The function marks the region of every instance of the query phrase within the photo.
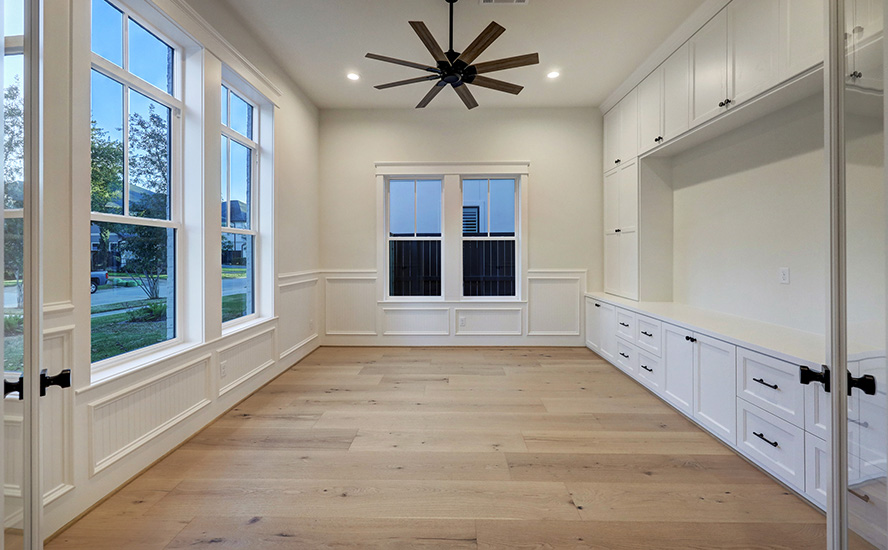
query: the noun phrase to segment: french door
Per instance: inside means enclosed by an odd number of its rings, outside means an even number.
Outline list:
[[[4,38],[4,55],[2,59],[4,123],[3,218],[0,234],[4,245],[0,251],[3,267],[3,346],[0,351],[4,371],[3,434],[0,452],[0,473],[3,477],[4,498],[0,502],[0,516],[4,523],[4,535],[0,540],[0,550],[42,549],[41,519],[42,515],[39,404],[42,381],[48,380],[40,375],[42,335],[41,248],[41,215],[42,195],[39,100],[39,28],[42,0],[0,0]]]
[[[888,277],[888,198],[885,167],[885,81],[884,0],[828,0],[829,44],[825,74],[826,121],[825,130],[830,176],[830,326],[828,344],[831,414],[830,488],[828,492],[828,546],[831,550],[888,548],[888,488],[886,484],[886,451],[888,447],[888,402],[886,368]]]

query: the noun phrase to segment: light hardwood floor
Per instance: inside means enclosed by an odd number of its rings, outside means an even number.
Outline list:
[[[825,549],[825,520],[823,515],[730,451],[592,352],[581,348],[480,349],[402,348],[321,348],[246,400],[53,540],[47,549],[322,548],[387,549],[408,548],[477,549],[570,548],[621,549]]]

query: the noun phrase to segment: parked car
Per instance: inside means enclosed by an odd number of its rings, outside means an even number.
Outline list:
[[[95,293],[98,289],[99,286],[107,284],[107,271],[91,271],[91,284],[90,289],[91,293]]]

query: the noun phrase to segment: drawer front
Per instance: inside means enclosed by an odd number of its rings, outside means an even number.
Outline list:
[[[638,369],[637,367],[638,363],[637,350],[633,345],[618,339],[616,349],[617,353],[615,357],[616,361],[618,367],[631,376],[636,377]]]
[[[638,379],[645,385],[659,395],[660,395],[665,384],[665,371],[662,367],[662,363],[659,357],[644,351],[640,350],[637,352],[638,362]]]
[[[803,430],[747,402],[738,398],[738,449],[757,464],[783,480],[790,485],[802,491],[805,485],[805,446]]]
[[[804,429],[805,395],[804,386],[799,383],[799,366],[748,350],[738,347],[737,395],[749,402],[799,427]]]
[[[636,342],[640,349],[653,354],[658,357],[661,357],[662,339],[662,324],[660,321],[640,315],[636,315]]]
[[[616,335],[629,341],[635,343],[635,337],[636,317],[634,313],[623,309],[617,308],[616,317]]]

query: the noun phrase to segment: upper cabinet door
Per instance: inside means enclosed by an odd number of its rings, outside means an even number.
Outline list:
[[[604,205],[603,203],[604,230],[606,234],[616,233],[620,226],[620,186],[621,170],[614,170],[606,174],[604,178]]]
[[[773,0],[743,0],[730,3],[727,8],[728,24],[728,60],[729,74],[727,98],[731,99],[731,105],[746,101],[775,85],[778,81],[778,60],[780,16],[780,3]]]
[[[642,81],[638,88],[638,152],[642,154],[656,147],[660,142],[663,135],[663,67],[661,66]]]
[[[621,128],[620,105],[618,104],[604,115],[603,121],[604,135],[604,146],[603,169],[606,172],[618,166],[619,162],[619,151],[621,144],[621,139],[620,132]]]
[[[621,125],[620,135],[621,143],[619,153],[622,164],[636,157],[638,153],[638,107],[637,102],[638,92],[636,87],[621,100],[619,105],[620,109]]]
[[[664,140],[669,140],[689,130],[690,87],[689,45],[686,43],[669,57],[661,66],[663,83],[663,134]]]
[[[637,164],[634,163],[623,166],[619,171],[619,227],[623,233],[627,232],[636,231],[638,220],[638,192],[639,180]]]
[[[779,80],[786,80],[811,68],[824,60],[824,0],[780,0],[780,43],[778,51],[779,61]]]
[[[722,10],[689,40],[691,79],[691,126],[695,126],[708,120],[725,110],[725,101],[728,97],[727,86],[727,10]]]
[[[857,43],[863,42],[869,39],[880,35],[884,26],[882,0],[846,0],[846,26],[848,31]]]

